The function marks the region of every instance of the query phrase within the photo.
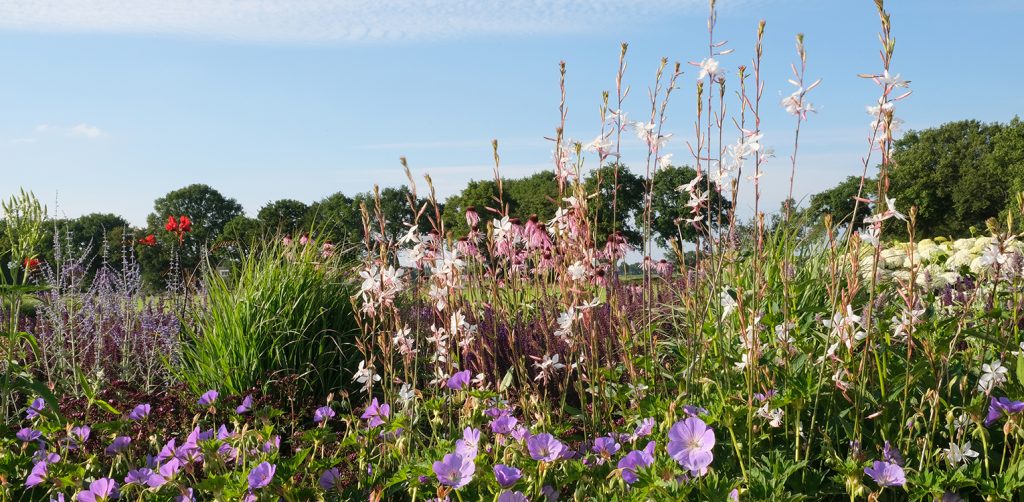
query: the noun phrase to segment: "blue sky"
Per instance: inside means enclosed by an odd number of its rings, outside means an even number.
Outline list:
[[[189,183],[204,182],[239,200],[251,215],[271,199],[292,198],[310,202],[339,190],[349,194],[405,181],[398,159],[404,154],[417,174],[430,173],[442,197],[459,189],[469,179],[491,176],[490,139],[500,140],[504,174],[517,177],[550,167],[551,147],[542,137],[552,135],[558,120],[558,61],[568,63],[569,136],[589,142],[599,130],[600,91],[613,89],[619,42],[630,42],[626,81],[634,88],[624,108],[638,119],[648,106],[647,91],[660,58],[697,62],[707,53],[706,2],[699,0],[636,3],[607,0],[375,2],[366,1],[116,0],[4,0],[0,7],[0,155],[3,192],[32,189],[59,216],[112,211],[141,224],[157,196]],[[717,36],[737,52],[720,59],[733,77],[737,65],[750,63],[757,20],[767,19],[764,143],[778,151],[764,176],[767,203],[774,208],[786,193],[794,122],[777,105],[790,90],[788,79],[795,33],[804,31],[809,55],[808,77],[824,79],[809,97],[819,111],[803,128],[795,194],[812,194],[859,170],[870,120],[864,109],[877,98],[876,85],[855,75],[878,70],[877,16],[870,0],[721,0]],[[1024,111],[1024,66],[1017,51],[1024,1],[889,0],[897,46],[893,69],[911,82],[914,94],[896,110],[910,129],[966,118],[1003,122]],[[670,108],[667,130],[676,134],[666,148],[678,164],[691,161],[685,142],[692,134],[695,69],[688,66]],[[639,172],[644,168],[632,133],[625,160]]]

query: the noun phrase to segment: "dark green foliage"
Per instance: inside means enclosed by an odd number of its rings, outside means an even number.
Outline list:
[[[584,181],[587,193],[598,193],[597,197],[591,200],[589,207],[594,214],[590,215],[596,219],[596,235],[595,242],[601,243],[606,241],[608,235],[614,231],[620,232],[632,246],[639,246],[642,242],[642,225],[644,186],[644,180],[630,171],[626,166],[619,164],[610,164],[590,172]]]
[[[871,214],[871,208],[865,203],[856,204],[855,197],[859,196],[866,199],[872,198],[876,188],[876,180],[868,178],[863,180],[863,190],[861,186],[862,180],[860,176],[849,176],[842,182],[834,187],[816,194],[810,198],[810,204],[806,211],[810,224],[818,224],[825,215],[831,215],[834,225],[847,224],[852,222],[853,228],[858,229],[863,226],[863,219]],[[856,206],[857,215],[853,215]]]
[[[653,213],[651,225],[659,245],[666,247],[668,242],[680,238],[684,241],[694,241],[697,236],[696,229],[680,221],[691,217],[690,210],[686,205],[690,195],[684,192],[679,192],[677,188],[692,181],[697,174],[695,170],[688,166],[668,166],[657,171],[653,178],[652,209]],[[712,227],[716,226],[727,221],[730,206],[730,202],[720,195],[712,186],[709,191],[709,201]],[[705,179],[698,184],[701,191],[708,190],[704,183]],[[703,219],[707,222],[708,208],[703,211]]]
[[[304,226],[309,208],[305,203],[291,199],[281,199],[267,204],[259,210],[257,218],[264,228],[275,233],[297,236],[305,230]]]

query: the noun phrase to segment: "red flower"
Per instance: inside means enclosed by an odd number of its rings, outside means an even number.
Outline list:
[[[167,222],[165,225],[165,229],[169,232],[174,232],[178,231],[178,224],[173,216],[168,216]]]
[[[30,271],[38,267],[40,263],[40,260],[33,258],[26,258],[23,263],[26,271]]]
[[[151,247],[156,245],[156,239],[153,234],[149,234],[144,238],[140,239],[138,242],[145,246]]]
[[[179,219],[179,223],[178,226],[181,232],[190,232],[192,228],[192,223],[190,219],[186,216],[182,215]]]

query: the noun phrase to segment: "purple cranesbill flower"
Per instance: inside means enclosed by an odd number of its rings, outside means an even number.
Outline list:
[[[669,455],[694,476],[700,476],[705,473],[713,460],[712,450],[715,444],[715,433],[702,419],[695,417],[690,417],[674,424],[668,432],[669,442],[667,448]]]
[[[989,426],[1004,415],[1008,415],[1024,411],[1024,402],[1012,400],[1006,397],[993,398],[990,401],[988,413],[984,422],[985,427]]]
[[[139,404],[130,412],[128,418],[134,421],[140,421],[146,419],[149,415],[151,411],[151,404]]]
[[[36,463],[42,462],[46,462],[50,464],[59,462],[61,458],[59,454],[47,451],[44,445],[41,445],[33,455],[33,462]]]
[[[165,461],[170,459],[175,458],[177,449],[176,445],[176,441],[173,437],[165,444],[155,458],[155,463],[161,463]]]
[[[452,375],[448,380],[446,384],[446,387],[452,390],[460,390],[470,383],[471,375],[470,370],[463,370]]]
[[[174,502],[194,502],[193,489],[192,487],[181,489],[181,494],[174,498]]]
[[[335,411],[329,406],[324,406],[315,410],[313,419],[314,423],[320,423],[325,422],[336,416]]]
[[[635,430],[632,435],[632,439],[635,440],[649,435],[653,432],[653,428],[655,424],[655,420],[652,418],[644,418]]]
[[[100,478],[91,482],[88,490],[80,492],[76,495],[76,500],[80,502],[95,502],[106,501],[118,498],[119,494],[118,485],[116,481],[110,478]]]
[[[518,491],[503,491],[498,497],[497,502],[529,502],[530,499],[523,494],[522,492]]]
[[[493,433],[507,435],[511,434],[518,422],[518,421],[514,416],[505,414],[507,415],[501,415],[491,421],[491,429]]]
[[[456,447],[455,452],[465,458],[474,459],[477,455],[479,446],[480,430],[468,427],[465,427],[463,438],[456,441]]]
[[[902,486],[906,483],[905,474],[903,468],[893,463],[880,461],[874,461],[871,467],[865,468],[864,472],[881,487],[896,486]]]
[[[111,455],[119,453],[124,450],[129,446],[131,442],[131,438],[127,436],[119,436],[114,439],[114,441],[105,449],[105,453]]]
[[[255,490],[268,486],[272,481],[276,470],[276,466],[265,461],[264,461],[252,469],[248,476],[248,483],[250,490]]]
[[[79,444],[83,444],[88,441],[91,434],[91,428],[86,425],[75,427],[71,429],[71,437],[76,440]]]
[[[139,468],[141,469],[130,470],[124,480],[125,485],[133,484],[147,485],[152,476],[156,475],[152,469],[146,468]]]
[[[333,490],[336,491],[341,491],[343,480],[341,472],[338,468],[332,468],[323,472],[319,479],[319,484],[324,490],[329,491]]]
[[[35,398],[30,404],[26,412],[26,418],[31,419],[37,417],[45,408],[45,401],[41,398]]]
[[[271,453],[280,449],[280,436],[275,434],[269,441],[265,442],[261,449],[265,453]]]
[[[693,405],[684,405],[681,410],[688,416],[692,417],[696,417],[703,414],[708,414],[708,410],[702,407]]]
[[[217,431],[216,438],[222,441],[235,436],[236,433],[228,430],[224,424],[221,424]]]
[[[218,454],[222,458],[228,461],[236,461],[239,453],[238,449],[232,446],[228,443],[222,443],[218,448]]]
[[[552,435],[548,433],[541,433],[527,438],[527,448],[531,456],[534,460],[546,462],[552,462],[560,458],[565,447],[565,445]]]
[[[551,485],[544,485],[541,490],[541,494],[545,497],[546,502],[557,502],[561,493]]]
[[[769,389],[766,393],[762,393],[758,392],[753,394],[753,397],[759,401],[762,402],[766,401],[777,395],[777,389]]]
[[[433,470],[439,482],[443,485],[456,489],[460,488],[470,482],[475,472],[475,464],[473,459],[468,459],[456,453],[452,453],[444,456],[442,460],[433,462]]]
[[[158,467],[158,473],[151,474],[146,481],[147,486],[154,488],[159,488],[175,477],[178,472],[181,468],[181,463],[177,458],[173,458]]]
[[[253,400],[251,395],[247,395],[242,401],[240,405],[236,409],[236,414],[242,414],[246,413],[251,410],[253,404]]]
[[[17,439],[24,442],[29,442],[37,440],[42,436],[41,432],[30,428],[21,428],[16,434]]]
[[[46,481],[48,474],[48,463],[44,461],[35,464],[31,470],[29,475],[25,483],[25,488],[32,488]]]
[[[361,417],[363,419],[368,421],[368,426],[372,429],[385,423],[386,419],[388,419],[390,414],[390,407],[388,403],[379,404],[377,399],[373,398],[372,402],[367,407]]]
[[[218,391],[212,389],[201,395],[198,404],[203,407],[212,406],[216,401],[219,395]]]
[[[484,414],[493,419],[496,419],[502,416],[510,415],[512,410],[502,407],[497,406],[493,406],[484,411]]]
[[[620,459],[617,465],[623,479],[627,484],[631,484],[637,481],[639,478],[637,471],[651,466],[654,462],[654,452],[656,445],[655,441],[651,441],[641,450],[633,450]]]
[[[891,445],[890,441],[885,441],[883,449],[883,459],[887,462],[893,463],[902,467],[904,466],[904,460],[901,454],[897,448]]]
[[[731,502],[739,502],[739,494],[738,489],[734,488],[729,492],[728,496],[728,500]]]
[[[520,469],[502,464],[496,464],[493,468],[494,474],[497,481],[502,488],[507,488],[513,485],[521,478],[522,474]]]
[[[604,437],[600,437],[594,440],[592,451],[599,455],[599,463],[609,460],[621,447],[616,438],[611,436]]]

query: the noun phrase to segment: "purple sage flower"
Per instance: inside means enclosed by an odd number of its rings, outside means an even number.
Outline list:
[[[129,446],[131,442],[131,438],[127,436],[117,436],[114,440],[104,451],[109,455],[117,454],[125,450]]]
[[[534,460],[546,462],[552,462],[560,458],[566,446],[549,433],[541,433],[527,438],[527,447],[531,456]]]
[[[276,470],[276,466],[265,461],[264,461],[251,470],[248,476],[248,483],[250,490],[255,490],[268,486],[272,481]]]
[[[106,501],[118,498],[119,496],[118,484],[115,480],[108,478],[101,478],[91,482],[88,490],[80,492],[76,495],[76,500],[80,502],[95,502]]]
[[[497,481],[502,488],[508,488],[515,484],[522,476],[521,470],[513,467],[502,464],[496,464],[493,468],[494,474]]]
[[[379,404],[377,399],[373,398],[372,402],[367,407],[361,417],[363,420],[368,420],[368,424],[371,429],[381,425],[389,418],[390,412],[390,407],[388,403]]]
[[[42,436],[41,432],[30,428],[21,428],[16,434],[17,439],[23,442],[29,442],[37,440]]]
[[[987,427],[991,425],[1004,415],[1008,415],[1018,413],[1024,411],[1024,402],[1012,400],[1006,397],[1000,397],[991,399],[987,415],[983,424]]]
[[[475,464],[473,459],[467,459],[456,453],[446,454],[441,461],[435,461],[433,464],[433,470],[439,482],[443,485],[456,489],[460,488],[470,482],[475,472]]]
[[[329,406],[324,406],[315,410],[313,419],[314,423],[322,423],[326,422],[336,416],[335,411]]]
[[[151,411],[151,404],[139,404],[131,411],[128,417],[134,421],[140,421],[146,419],[149,415]]]
[[[617,465],[623,479],[628,484],[632,484],[638,480],[637,470],[643,469],[652,465],[654,461],[654,452],[656,445],[655,441],[650,441],[643,450],[633,450],[620,459]]]
[[[48,462],[42,461],[34,465],[30,472],[25,484],[25,488],[32,488],[46,481],[48,473]]]
[[[338,468],[332,468],[323,472],[319,479],[319,484],[325,491],[341,491],[343,480],[341,472]]]
[[[529,502],[530,499],[523,494],[522,492],[518,491],[503,491],[498,497],[497,502]]]
[[[713,460],[712,450],[715,444],[715,435],[713,430],[707,426],[704,421],[696,417],[691,417],[673,424],[668,433],[669,441],[667,448],[669,455],[694,476],[700,476],[705,473]]]
[[[244,414],[250,411],[253,404],[253,400],[251,395],[246,395],[243,399],[240,405],[236,409],[236,414]]]
[[[212,406],[216,401],[219,395],[218,391],[214,390],[209,390],[201,396],[198,402],[199,406],[205,407]]]
[[[893,463],[880,461],[874,461],[871,467],[865,468],[864,472],[881,487],[896,486],[903,486],[906,482],[903,468]]]
[[[463,370],[452,375],[448,380],[446,384],[446,387],[452,390],[460,390],[471,382],[471,374],[470,370]]]

